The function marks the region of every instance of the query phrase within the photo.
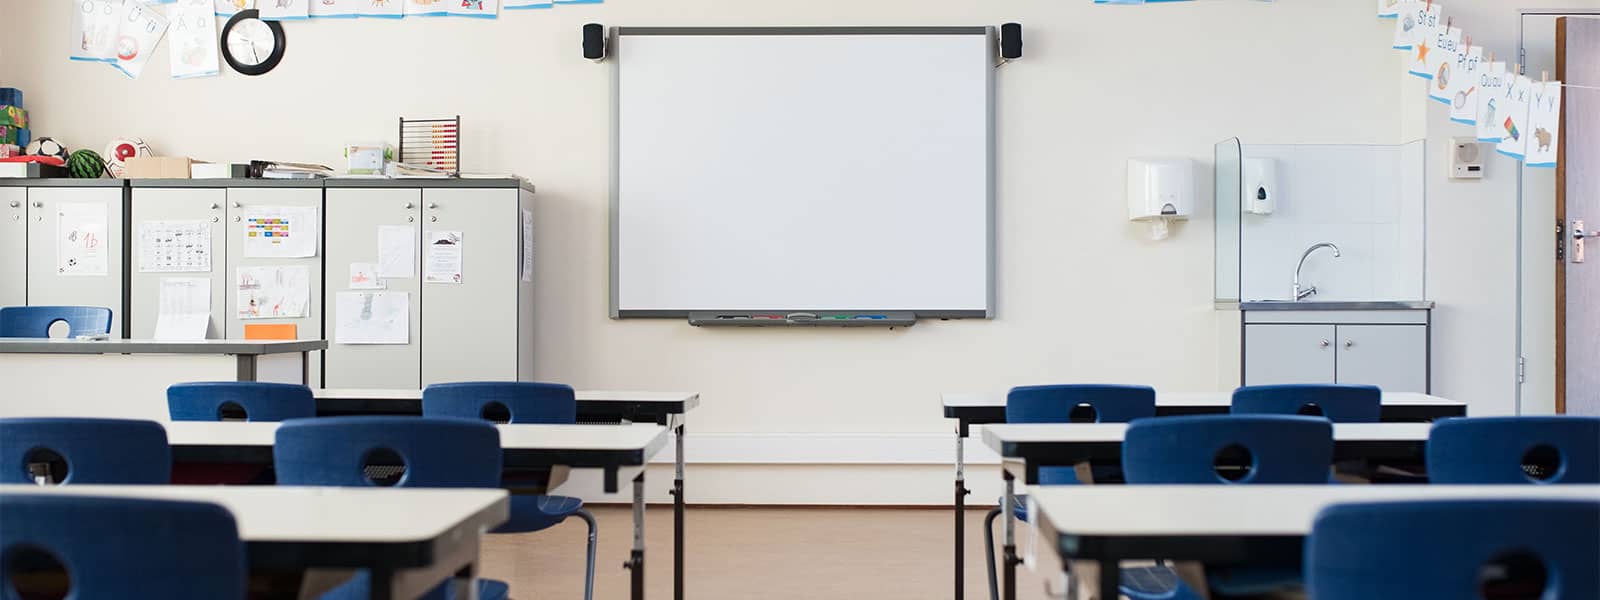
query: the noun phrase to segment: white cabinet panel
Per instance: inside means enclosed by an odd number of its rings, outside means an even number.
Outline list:
[[[28,226],[27,191],[26,187],[0,187],[0,306],[18,306],[26,304],[27,262],[27,230]]]
[[[1337,330],[1338,342],[1337,383],[1376,385],[1388,392],[1427,392],[1427,327],[1422,325],[1338,325]]]
[[[328,188],[326,192],[328,233],[325,237],[327,280],[326,300],[328,349],[325,353],[324,386],[332,388],[371,388],[416,389],[421,383],[421,326],[422,304],[420,296],[420,251],[422,190],[414,188]],[[412,227],[412,262],[417,271],[410,277],[385,279],[386,292],[408,293],[410,313],[409,343],[404,345],[350,345],[337,343],[338,293],[349,290],[349,264],[354,263],[378,263],[379,229],[385,226]]]
[[[460,283],[422,283],[422,384],[476,380],[516,380],[518,376],[518,353],[519,331],[517,303],[525,300],[519,292],[520,203],[517,189],[482,189],[428,188],[423,190],[422,253],[418,267],[426,270],[428,231],[454,231],[461,232],[462,278]]]
[[[210,280],[211,314],[206,337],[212,339],[224,338],[226,309],[224,296],[229,283],[224,275],[226,261],[223,222],[225,212],[226,190],[219,188],[159,188],[132,187],[130,237],[130,325],[132,338],[153,338],[159,313],[160,281],[166,278],[202,278]],[[211,269],[205,272],[145,272],[141,259],[144,240],[140,233],[142,224],[151,221],[199,221],[209,226],[211,237]]]
[[[112,330],[113,337],[122,337],[127,317],[124,291],[126,282],[124,227],[126,222],[124,187],[28,187],[28,305],[78,305],[106,307],[113,310]],[[104,239],[94,243],[103,250],[105,268],[102,274],[65,274],[57,264],[62,252],[58,241],[61,212],[67,204],[99,205],[104,207],[106,217]]]
[[[227,266],[223,274],[225,283],[226,337],[232,339],[246,339],[245,326],[252,324],[295,324],[298,339],[323,339],[322,318],[322,269],[323,189],[319,187],[227,187],[226,247]],[[246,249],[247,217],[251,210],[271,207],[312,207],[316,216],[315,249],[313,256],[290,258],[267,258],[250,256]],[[237,284],[240,269],[248,267],[284,267],[305,267],[308,277],[303,316],[276,318],[240,318],[241,310]],[[310,353],[310,380],[314,384],[321,379],[321,351]]]
[[[1245,326],[1245,360],[1244,385],[1259,385],[1295,383],[1333,383],[1335,379],[1335,357],[1332,345],[1335,338],[1335,326],[1330,324],[1256,324]]]

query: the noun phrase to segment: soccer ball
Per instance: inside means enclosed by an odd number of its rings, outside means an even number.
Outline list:
[[[106,160],[106,167],[112,177],[121,178],[124,173],[125,161],[130,158],[152,156],[154,151],[141,138],[131,137],[110,140],[102,154]]]
[[[58,157],[64,161],[68,155],[66,147],[62,144],[49,137],[40,137],[31,141],[26,148],[24,154],[29,155]]]

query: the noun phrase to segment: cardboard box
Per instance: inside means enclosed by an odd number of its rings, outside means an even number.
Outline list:
[[[131,157],[125,161],[124,177],[128,179],[191,179],[191,165],[203,161],[196,161],[188,157]]]

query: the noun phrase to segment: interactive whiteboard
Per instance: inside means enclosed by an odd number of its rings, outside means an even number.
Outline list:
[[[988,27],[930,28],[622,28],[613,30],[610,55],[614,63],[611,302],[613,317],[670,317],[698,311],[902,310],[924,317],[989,317],[993,306],[993,104],[994,36]]]

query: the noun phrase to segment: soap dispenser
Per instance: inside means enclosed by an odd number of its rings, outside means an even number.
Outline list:
[[[1242,211],[1247,214],[1270,215],[1275,211],[1278,190],[1276,170],[1276,162],[1269,158],[1249,158],[1243,160],[1243,185],[1241,189],[1241,203]]]

